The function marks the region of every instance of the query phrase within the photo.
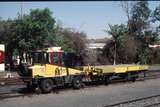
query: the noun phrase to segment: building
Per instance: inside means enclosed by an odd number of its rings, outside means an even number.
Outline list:
[[[100,39],[88,39],[88,43],[86,45],[87,49],[103,49],[103,48],[109,39],[107,38],[102,38]]]
[[[86,45],[87,49],[103,49],[103,48],[105,45],[105,43],[89,43]]]

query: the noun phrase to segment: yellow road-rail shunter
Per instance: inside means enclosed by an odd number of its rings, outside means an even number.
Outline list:
[[[20,73],[18,74],[23,77],[23,81],[26,82],[28,87],[31,88],[31,87],[35,89],[37,88],[44,92],[44,93],[51,92],[54,87],[61,86],[69,85],[76,89],[77,89],[81,88],[82,84],[86,83],[87,82],[92,82],[108,84],[111,80],[117,77],[122,78],[126,78],[124,79],[135,81],[138,76],[139,73],[149,70],[147,65],[109,65],[93,66],[87,65],[89,66],[79,66],[79,63],[76,62],[76,57],[71,53],[66,53],[61,50],[61,47],[52,47],[45,50],[41,50],[29,52],[28,54],[30,63],[26,65],[20,63],[19,67]]]

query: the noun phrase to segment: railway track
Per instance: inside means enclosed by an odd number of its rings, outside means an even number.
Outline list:
[[[1,86],[6,85],[17,85],[24,84],[24,83],[21,78],[17,77],[12,77],[14,78],[0,78],[0,84]]]
[[[10,98],[22,97],[27,96],[23,94],[11,93],[4,93],[6,94],[2,93],[1,94],[3,95],[0,95],[0,100],[1,100],[5,99]]]
[[[25,84],[22,79],[24,79],[19,77],[15,77],[13,78],[0,78],[0,87],[1,87],[9,85],[25,85]],[[149,79],[153,79],[160,78],[160,72],[158,71],[154,71],[152,72],[146,73],[146,75],[144,78],[143,73],[139,78],[138,77],[136,81],[143,81]],[[115,79],[117,80],[112,80],[111,84],[112,83],[116,83],[125,82],[127,81],[124,79]],[[28,79],[30,79],[29,77]],[[98,85],[97,83],[96,85]]]
[[[20,77],[12,77],[10,78],[0,78],[0,86],[7,85],[18,85],[25,84],[22,79],[24,78]],[[147,73],[147,74],[145,78],[142,76],[137,79],[139,81],[146,79],[153,79],[160,78],[160,71],[154,71]],[[125,80],[122,79],[118,79],[120,80],[113,80],[113,82],[120,82]],[[30,79],[29,77],[28,79]]]
[[[25,93],[9,92],[1,92],[0,95],[0,100],[2,100],[10,98],[24,97],[31,97],[36,94],[30,92],[29,94],[29,92]]]
[[[141,98],[134,99],[126,101],[120,102],[114,104],[103,106],[106,107],[152,107],[159,106],[160,104],[160,94],[158,95],[154,95]]]
[[[4,99],[18,97],[31,96],[35,94],[34,92],[27,92],[26,88],[24,92],[24,90],[20,90],[23,92],[13,91],[15,92],[0,92],[0,99]],[[0,78],[0,88],[2,88],[6,86],[6,87],[12,85],[25,85],[25,84],[22,80],[22,78],[16,77],[17,78],[13,77],[15,78]],[[143,78],[143,76],[138,78],[136,81],[144,81],[144,80],[160,78],[160,72],[156,72],[154,71],[153,73],[147,74],[145,78]],[[71,89],[69,88],[59,87],[61,88],[57,88],[53,90],[53,93],[59,93],[59,91],[63,91]],[[126,80],[122,79],[118,79],[120,80],[115,80],[110,83],[113,84],[124,84],[125,81],[126,83]],[[84,85],[83,89],[84,88],[98,87],[96,86],[99,85],[99,86],[102,84],[91,84],[89,85]],[[109,107],[113,107],[115,106],[111,106]]]

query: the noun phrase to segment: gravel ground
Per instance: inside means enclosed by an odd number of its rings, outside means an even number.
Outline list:
[[[118,84],[111,84],[108,86],[104,86],[102,85],[97,87],[85,88],[80,90],[76,90],[68,89],[70,90],[60,91],[58,94],[54,93],[28,96],[22,97],[12,98],[8,99],[0,100],[0,106],[3,107],[32,107],[30,106],[37,107],[103,107],[107,105],[129,100],[143,97],[147,96],[160,94],[160,82],[159,84],[160,79],[151,79],[153,80],[139,81],[138,81],[134,83],[128,82],[130,83]]]
[[[125,103],[121,104],[117,104],[113,106],[109,105],[111,106],[105,106],[108,107],[148,107],[153,106],[153,107],[158,106],[160,106],[160,96],[158,96],[151,98],[143,99],[136,101]],[[152,105],[157,104],[155,106]]]

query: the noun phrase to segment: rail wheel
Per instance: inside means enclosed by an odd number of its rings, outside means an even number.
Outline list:
[[[52,91],[53,85],[53,81],[50,79],[43,79],[42,81],[41,79],[40,85],[40,89],[41,89],[43,93],[48,93]]]
[[[80,77],[75,77],[73,80],[72,85],[74,89],[80,89],[82,85],[82,82]]]

